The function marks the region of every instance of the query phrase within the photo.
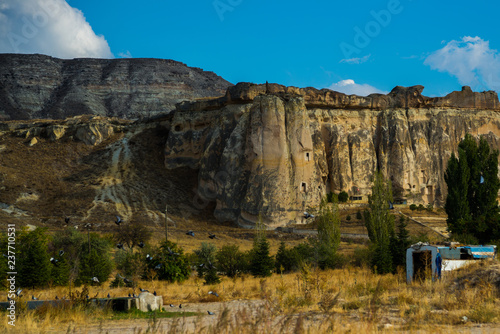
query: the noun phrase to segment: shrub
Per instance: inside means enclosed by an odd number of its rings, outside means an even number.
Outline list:
[[[413,211],[417,210],[417,205],[415,204],[411,204],[409,208],[411,208],[409,209]]]
[[[414,244],[419,242],[428,243],[430,242],[430,239],[426,232],[419,232],[417,236],[413,236],[409,238],[410,242],[410,244]]]
[[[338,195],[333,192],[329,192],[327,195],[327,200],[329,203],[333,203],[338,202]]]
[[[418,211],[422,211],[426,208],[422,205],[424,204],[419,204],[417,209]]]
[[[348,193],[344,191],[341,191],[338,195],[338,201],[342,203],[348,202],[347,201],[349,197]]]
[[[363,267],[368,267],[371,265],[372,261],[372,256],[373,252],[370,248],[366,247],[358,247],[354,249],[354,254],[352,258],[352,264],[356,266]]]
[[[137,221],[135,221],[130,223],[117,226],[115,231],[114,236],[115,241],[124,245],[131,249],[132,249],[140,243],[142,242],[145,243],[149,241],[151,237],[151,232],[147,229],[145,225]]]
[[[351,216],[349,215],[347,215],[346,220],[349,221],[351,220]]]
[[[121,271],[123,276],[133,281],[133,282],[137,282],[140,278],[144,277],[147,266],[146,261],[146,257],[143,252],[134,252],[130,251],[118,250],[115,256],[115,261],[117,269]]]
[[[234,277],[238,274],[246,271],[248,264],[247,258],[245,256],[239,249],[239,246],[235,245],[224,245],[216,254],[216,260],[218,270],[225,275],[229,277]]]

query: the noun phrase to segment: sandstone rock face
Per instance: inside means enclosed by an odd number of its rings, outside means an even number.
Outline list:
[[[260,216],[268,228],[303,222],[303,212],[310,207],[317,207],[321,199],[329,192],[347,191],[353,200],[366,201],[371,189],[373,173],[379,168],[392,182],[395,198],[413,203],[443,205],[446,195],[444,173],[448,159],[466,133],[485,137],[495,150],[500,148],[500,124],[498,96],[493,92],[474,93],[467,86],[442,98],[429,98],[422,95],[423,87],[396,87],[387,95],[373,94],[367,97],[350,96],[329,90],[301,89],[276,85],[256,85],[243,83],[229,88],[225,96],[218,99],[179,104],[172,117],[171,129],[166,145],[165,162],[168,169],[187,166],[198,170],[200,203],[213,201],[217,203],[214,214],[219,220],[234,221],[245,227],[252,227]]]
[[[59,119],[86,114],[134,119],[168,112],[175,108],[175,104],[185,100],[193,100],[197,98],[222,96],[227,88],[232,84],[213,73],[190,67],[172,60],[154,59],[80,59],[64,60],[42,55],[0,54],[0,120],[15,120],[40,118]]]
[[[215,204],[213,213],[218,220],[237,222],[240,226],[253,227],[260,216],[268,229],[304,221],[303,212],[319,206],[320,200],[329,192],[347,191],[353,202],[366,202],[371,191],[373,173],[379,169],[392,181],[394,197],[409,203],[443,205],[447,192],[444,175],[448,159],[466,133],[485,137],[494,149],[500,149],[500,108],[497,95],[493,92],[473,92],[467,87],[443,97],[429,98],[422,95],[423,86],[396,87],[387,95],[374,94],[364,97],[344,94],[324,89],[287,87],[275,84],[263,85],[242,83],[229,87],[223,97],[179,103],[174,111],[164,115],[135,121],[92,115],[75,116],[62,120],[0,121],[1,154],[12,156],[11,136],[28,146],[31,141],[38,143],[29,149],[32,156],[37,156],[37,151],[75,141],[104,148],[99,165],[102,169],[95,180],[86,174],[78,188],[92,187],[98,193],[87,216],[109,206],[117,210],[122,217],[133,217],[136,211],[147,209],[147,213],[154,217],[147,204],[158,211],[155,200],[160,194],[170,194],[159,202],[171,205],[175,196],[175,210],[204,213]],[[145,179],[152,184],[161,184],[150,197],[141,197],[146,191]],[[155,168],[147,169],[143,162],[146,155],[154,157]],[[162,144],[166,169],[162,170]],[[16,159],[14,164],[3,169],[18,168]],[[89,163],[89,169],[96,168]]]

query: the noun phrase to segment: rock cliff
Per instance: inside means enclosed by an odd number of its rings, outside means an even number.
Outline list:
[[[392,181],[395,198],[399,201],[443,205],[446,194],[446,187],[443,176],[448,159],[466,133],[485,137],[495,149],[500,149],[500,106],[496,92],[473,93],[469,87],[443,97],[429,98],[422,95],[423,86],[396,87],[387,95],[373,94],[367,97],[351,96],[329,90],[301,89],[273,84],[259,85],[241,83],[228,89],[225,96],[217,99],[181,103],[173,114],[165,152],[165,162],[168,169],[188,166],[198,171],[199,195],[206,202],[213,201],[217,203],[214,213],[219,220],[237,221],[241,226],[252,226],[260,215],[269,228],[303,221],[303,212],[309,208],[318,206],[321,199],[329,192],[347,191],[354,201],[366,201],[371,189],[371,178],[378,168]]]
[[[374,172],[378,169],[391,179],[396,200],[410,203],[443,205],[447,190],[443,177],[448,159],[466,133],[485,137],[493,148],[500,149],[500,106],[496,92],[474,92],[468,87],[442,97],[430,98],[422,95],[424,86],[396,87],[388,95],[374,94],[364,97],[344,94],[325,89],[286,87],[281,85],[241,83],[233,86],[214,75],[171,61],[149,60],[60,60],[40,55],[38,70],[20,55],[2,55],[0,61],[0,103],[5,118],[58,117],[83,113],[92,113],[59,120],[0,121],[0,204],[7,208],[0,210],[44,218],[48,222],[71,213],[72,220],[101,222],[103,215],[119,214],[129,221],[137,220],[161,224],[165,207],[178,216],[212,213],[220,221],[231,221],[245,227],[252,227],[260,216],[269,228],[304,222],[303,213],[317,206],[328,192],[348,191],[353,203],[367,201]],[[174,75],[182,76],[182,90],[171,90],[179,82]],[[182,101],[171,111],[174,101]],[[211,95],[219,97],[194,98]],[[139,118],[134,122],[125,118]]]
[[[64,60],[42,55],[0,54],[0,120],[13,120],[42,118],[59,119],[85,114],[132,119],[153,116],[160,113],[165,113],[175,108],[176,103],[186,100],[194,100],[198,98],[222,96],[231,84],[215,74],[198,68],[189,67],[177,61],[158,59],[80,59]]]

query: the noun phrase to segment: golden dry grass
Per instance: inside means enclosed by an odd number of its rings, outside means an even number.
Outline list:
[[[499,293],[495,282],[475,276],[479,265],[449,274],[440,281],[429,280],[407,284],[404,271],[394,275],[375,275],[369,269],[352,267],[342,269],[321,271],[304,266],[300,272],[283,275],[275,274],[268,278],[256,278],[245,276],[232,279],[223,278],[221,283],[215,286],[204,286],[201,279],[193,277],[185,282],[172,284],[158,281],[143,281],[138,285],[162,295],[166,304],[195,304],[206,303],[207,307],[213,303],[220,305],[237,301],[260,300],[266,311],[262,313],[260,306],[244,316],[236,316],[236,310],[227,310],[226,320],[220,318],[223,312],[219,312],[217,322],[211,324],[213,332],[232,332],[237,327],[239,333],[249,333],[258,328],[260,332],[270,326],[278,332],[343,333],[356,329],[371,333],[396,330],[427,332],[445,332],[451,328],[462,328],[471,324],[486,324],[487,328],[497,328],[500,322]],[[63,331],[70,325],[75,327],[98,323],[100,318],[107,322],[111,314],[103,310],[76,308],[62,311],[49,308],[41,311],[20,311],[15,330],[20,333],[38,332],[51,327]],[[43,300],[70,294],[68,288],[57,287],[45,290],[25,290],[25,296],[37,295]],[[90,287],[90,296],[104,297],[108,292],[114,297],[127,295],[139,291],[126,288],[111,289],[99,287]],[[195,332],[210,332],[204,323],[197,326],[193,323],[190,328]],[[454,283],[457,277],[466,277],[458,289]],[[9,329],[5,316],[0,325],[0,330]],[[173,327],[175,322],[163,323],[175,332],[181,332]],[[218,291],[220,298],[207,294],[211,290]],[[475,282],[469,285],[467,280]]]

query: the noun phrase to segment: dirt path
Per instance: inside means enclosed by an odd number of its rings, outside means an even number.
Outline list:
[[[449,234],[446,229],[447,228],[443,227],[432,226],[429,224],[423,223],[423,222],[405,214],[403,212],[399,211],[398,213],[403,216],[418,224],[435,232],[441,236],[445,238],[449,238]],[[432,220],[441,221],[443,220],[443,218],[439,218],[435,217],[437,218],[431,218]],[[429,217],[417,217],[426,219]],[[446,220],[445,217],[444,220]]]
[[[199,303],[194,303],[183,305],[182,311],[199,313],[201,315],[177,318],[109,320],[97,321],[83,325],[68,325],[67,327],[58,329],[50,328],[45,329],[43,333],[112,333],[127,334],[150,333],[310,333],[320,332],[355,333],[406,332],[404,328],[405,320],[394,314],[380,314],[375,322],[368,321],[367,315],[357,312],[345,313],[297,312],[285,315],[278,312],[264,300],[234,300],[225,302]],[[469,323],[458,326],[435,325],[430,328],[417,329],[411,332],[418,333],[471,333],[475,334],[500,332],[500,327],[496,324],[478,324]],[[177,304],[173,309],[166,305],[166,312],[180,312]],[[214,315],[209,315],[207,311],[212,311]]]

